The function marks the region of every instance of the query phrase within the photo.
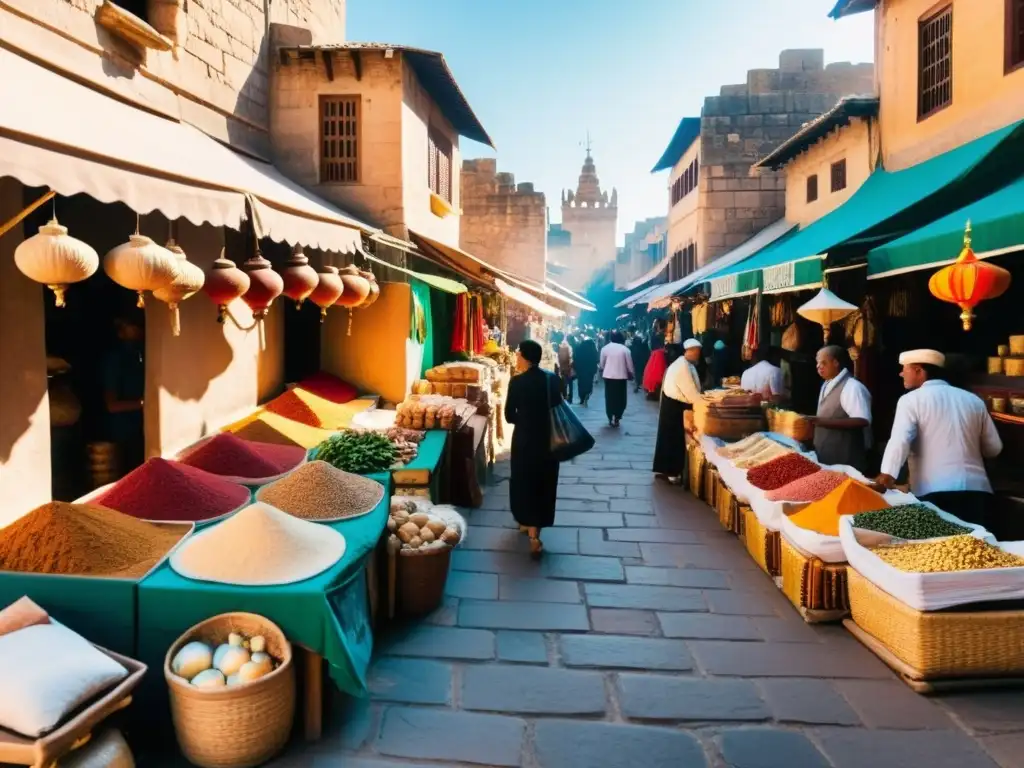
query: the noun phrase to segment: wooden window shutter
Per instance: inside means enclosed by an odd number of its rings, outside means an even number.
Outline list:
[[[918,119],[923,119],[949,105],[953,99],[952,82],[953,78],[952,65],[952,5],[919,22]]]
[[[351,183],[360,181],[359,152],[359,120],[360,102],[358,96],[320,96],[320,183]]]

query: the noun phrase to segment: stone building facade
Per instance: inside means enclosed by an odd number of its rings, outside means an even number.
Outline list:
[[[503,270],[543,285],[546,278],[547,246],[547,214],[544,194],[535,190],[531,182],[516,183],[512,173],[497,171],[496,159],[464,160],[461,173],[462,214],[460,228],[460,247]]]
[[[606,190],[602,191],[593,158],[588,149],[575,192],[570,190],[562,194],[561,214],[562,218],[561,229],[570,235],[571,243],[567,251],[559,253],[559,263],[567,269],[562,281],[569,289],[583,291],[597,269],[615,261],[617,250],[616,246],[618,209],[617,204],[617,190],[613,188],[610,195]]]
[[[802,125],[826,112],[843,96],[874,93],[874,68],[872,64],[835,63],[825,66],[823,49],[808,50],[786,50],[780,53],[779,68],[749,70],[746,83],[722,86],[720,95],[705,98],[701,119],[699,145],[699,177],[697,205],[696,266],[704,265],[742,243],[768,225],[785,215],[786,205],[785,176],[780,172],[753,172],[751,166],[799,130]]]

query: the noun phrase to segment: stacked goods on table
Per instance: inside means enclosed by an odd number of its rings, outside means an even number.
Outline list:
[[[397,456],[396,461],[392,468],[400,468],[413,461],[418,454],[419,444],[424,440],[425,432],[421,430],[416,430],[393,426],[389,428],[376,431],[391,441],[395,448]]]
[[[370,431],[345,431],[333,435],[318,445],[312,454],[312,458],[329,464],[338,469],[355,474],[367,474],[388,471],[398,460],[399,454],[394,444],[383,434]]]
[[[694,406],[694,425],[698,431],[709,436],[727,439],[738,439],[763,430],[766,425],[761,407],[761,394],[750,393],[740,389],[727,389],[706,391]]]
[[[145,520],[188,522],[198,522],[212,520],[239,509],[249,501],[250,493],[245,487],[203,470],[180,462],[153,457],[108,488],[91,498],[90,502]]]
[[[37,508],[0,531],[0,570],[6,571],[48,574],[139,579],[155,567],[182,539],[190,528],[149,523],[107,508],[93,505],[51,502]]]
[[[21,598],[0,611],[0,725],[0,763],[43,766],[56,765],[56,761],[88,740],[92,730],[111,714],[130,702],[130,694],[145,672],[145,665],[100,648],[61,624],[52,621],[47,612],[27,598]],[[116,744],[117,750],[106,753],[104,762],[82,762],[91,765],[115,765],[110,760],[121,758],[117,765],[132,765],[131,754],[118,734],[116,739],[105,738],[108,744]],[[76,754],[76,759],[88,756],[84,751]]]
[[[794,411],[770,406],[766,411],[767,424],[770,431],[787,436],[802,443],[812,443],[814,438],[814,424],[812,419]]]
[[[412,394],[397,407],[396,425],[404,428],[417,430],[432,429],[440,429],[456,431],[477,411],[476,405],[470,404],[466,400],[437,395],[420,395]]]
[[[748,470],[747,479],[750,484],[759,489],[766,491],[772,491],[783,487],[795,481],[813,474],[820,470],[820,466],[801,455],[794,452],[788,452],[777,457],[759,464]]]
[[[258,500],[301,519],[322,522],[341,520],[361,516],[374,510],[381,501],[385,492],[384,486],[374,480],[337,469],[323,461],[311,461],[283,478],[260,489],[256,496]]]
[[[424,395],[433,394],[465,399],[469,397],[470,387],[474,387],[477,392],[489,392],[493,374],[493,363],[465,361],[449,363],[429,369],[425,374],[425,379],[414,382],[413,393]]]
[[[306,456],[305,450],[297,446],[287,446],[247,441],[231,433],[220,433],[182,452],[178,459],[182,464],[243,483],[260,484],[267,479],[282,475],[302,464]]]

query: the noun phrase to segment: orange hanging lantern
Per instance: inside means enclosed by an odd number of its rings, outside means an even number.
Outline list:
[[[955,263],[940,270],[931,277],[928,284],[929,290],[937,299],[956,304],[963,310],[960,316],[964,331],[970,331],[974,317],[973,308],[982,301],[995,298],[1003,294],[1008,288],[1011,282],[1011,275],[1007,270],[990,263],[978,259],[971,247],[971,225],[969,220],[965,228],[964,246]]]
[[[340,270],[340,274],[345,290],[336,303],[349,309],[349,321],[346,335],[351,335],[352,325],[352,311],[362,305],[370,294],[370,281],[361,275],[357,267],[349,265]]]
[[[311,266],[300,245],[296,245],[281,274],[284,284],[283,294],[294,301],[297,309],[301,307],[303,301],[308,298],[317,285],[318,277],[316,272]]]
[[[344,287],[337,268],[326,264],[317,271],[318,283],[310,295],[309,299],[320,308],[320,322],[323,323],[326,317],[327,309],[335,304],[344,291]]]
[[[250,289],[243,294],[242,299],[252,310],[254,319],[259,321],[265,318],[274,300],[282,294],[284,287],[284,279],[272,269],[272,264],[257,251],[255,255],[242,264],[242,269],[248,276],[250,280]]]
[[[214,261],[210,269],[206,274],[203,290],[218,307],[218,322],[223,323],[230,303],[247,292],[250,286],[250,278],[246,273],[237,268],[234,262],[226,258],[222,248],[221,257]]]
[[[375,276],[371,271],[360,271],[360,275],[368,280],[370,285],[370,291],[366,299],[360,307],[361,308],[366,308],[372,305],[379,297],[380,293],[380,289]]]

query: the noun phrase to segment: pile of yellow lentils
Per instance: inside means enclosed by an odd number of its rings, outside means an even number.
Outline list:
[[[871,550],[887,563],[902,571],[924,573],[948,572],[1017,567],[1024,567],[1024,559],[969,535],[961,535],[934,542],[902,544],[875,547]]]

